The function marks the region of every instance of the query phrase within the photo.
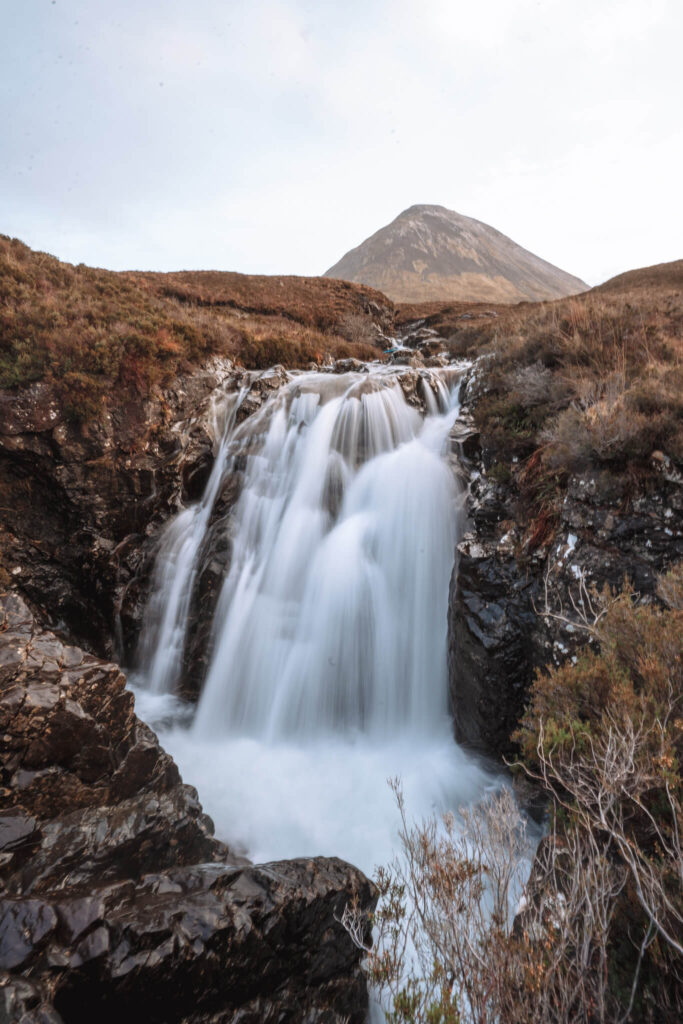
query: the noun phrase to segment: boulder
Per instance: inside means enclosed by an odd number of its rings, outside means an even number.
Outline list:
[[[341,374],[352,373],[368,373],[368,365],[360,360],[351,358],[338,359],[334,364],[334,373]]]
[[[183,784],[174,762],[160,746],[154,733],[135,716],[133,697],[118,666],[99,659],[41,629],[27,603],[15,593],[0,595],[0,794],[0,1005],[4,1020],[50,1024],[92,1021],[94,1006],[101,1021],[143,1020],[160,1024],[298,1020],[318,1024],[364,1021],[368,998],[356,948],[338,921],[347,902],[356,898],[370,912],[376,899],[374,888],[360,872],[339,860],[320,858],[253,866],[218,841],[193,789]]]

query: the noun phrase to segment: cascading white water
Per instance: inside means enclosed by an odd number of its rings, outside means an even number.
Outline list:
[[[423,429],[421,416],[407,404],[397,381],[364,379],[345,385],[344,394],[331,398],[300,384],[281,398],[260,454],[250,459],[243,490],[234,512],[233,559],[215,619],[216,646],[195,723],[196,733],[309,738],[355,730],[378,736],[441,729],[446,718],[446,605],[457,523],[455,479],[439,453],[456,408]]]
[[[232,558],[213,620],[213,653],[196,714],[190,729],[174,724],[162,736],[187,781],[194,783],[222,838],[243,846],[254,859],[324,853],[342,855],[368,870],[390,857],[396,821],[386,777],[401,775],[409,806],[417,814],[465,803],[483,793],[488,777],[453,743],[447,703],[446,627],[449,580],[463,514],[461,493],[449,461],[448,435],[457,416],[457,372],[426,373],[421,382],[429,415],[424,417],[406,401],[396,372],[379,369],[368,374],[297,374],[260,412],[236,429],[229,417],[203,502],[181,513],[167,529],[161,550],[143,645],[145,658],[138,700],[139,711],[158,724],[178,677],[192,586],[213,503],[238,454],[246,463],[242,491],[231,514]]]
[[[218,401],[214,399],[210,409],[209,423],[217,451],[211,474],[200,502],[183,510],[167,527],[162,547],[156,560],[151,599],[145,613],[139,655],[146,687],[155,694],[172,692],[180,675],[191,598],[197,571],[198,554],[223,477],[226,459],[226,448],[245,390],[241,390]]]

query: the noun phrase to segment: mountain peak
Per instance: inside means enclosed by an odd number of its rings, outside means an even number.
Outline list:
[[[442,300],[506,302],[552,299],[584,291],[588,286],[582,281],[529,252],[492,227],[439,205],[419,204],[409,207],[325,272],[324,276],[370,285],[382,291],[392,300],[411,302]]]
[[[451,214],[459,217],[459,215],[443,206],[435,204],[417,204],[409,207],[400,213],[396,219],[407,217],[419,216],[425,214]]]

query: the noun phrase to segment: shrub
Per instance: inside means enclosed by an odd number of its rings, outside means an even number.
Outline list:
[[[556,386],[556,382],[552,372],[537,361],[531,365],[522,367],[513,371],[508,376],[510,391],[522,405],[530,407],[547,404]]]
[[[58,389],[66,419],[70,421],[82,422],[98,418],[102,411],[104,394],[104,383],[93,379],[85,374],[76,372],[68,372],[62,376],[59,382]]]
[[[361,313],[348,313],[342,318],[337,327],[336,331],[341,337],[350,342],[371,345],[375,343],[378,337],[378,332],[373,322],[370,317]]]
[[[679,565],[660,581],[659,593],[666,607],[638,605],[631,590],[578,595],[579,624],[600,642],[600,650],[587,652],[578,662],[538,674],[528,708],[516,737],[522,748],[525,770],[542,785],[551,802],[551,830],[538,847],[522,900],[515,906],[524,859],[531,854],[521,813],[507,790],[453,816],[409,826],[399,785],[394,783],[401,820],[399,857],[375,876],[381,894],[374,920],[377,940],[372,947],[365,940],[367,923],[356,906],[348,906],[341,921],[366,955],[364,968],[372,984],[382,993],[391,1024],[446,1024],[467,1019],[475,1024],[611,1024],[631,1020],[675,1024],[683,1011],[683,823],[680,770],[683,741],[681,646],[683,642],[683,569]]]
[[[347,907],[341,922],[366,954],[363,966],[371,985],[381,997],[389,1024],[560,1024],[585,1024],[618,1019],[619,1005],[609,989],[609,938],[616,899],[624,884],[624,871],[606,859],[596,838],[573,827],[545,839],[538,850],[529,884],[524,890],[520,873],[533,852],[526,836],[525,822],[509,789],[488,797],[473,808],[461,810],[458,821],[452,815],[411,826],[407,822],[400,788],[395,785],[401,820],[399,857],[375,876],[381,897],[374,918],[375,944],[365,942],[366,923],[356,904]]]
[[[631,971],[642,982],[638,990],[631,986],[631,997],[643,1004],[657,991],[663,1020],[675,1020],[683,1008],[683,944],[679,938],[683,931],[683,831],[681,767],[683,755],[683,574],[680,565],[660,580],[659,591],[668,606],[638,605],[629,586],[619,594],[591,595],[596,614],[586,625],[600,645],[599,652],[586,653],[575,665],[568,664],[537,674],[531,700],[516,736],[527,765],[551,794],[564,819],[583,832],[597,835],[607,856],[624,868],[627,881],[614,909],[614,935],[628,935],[613,973],[613,986],[618,987],[620,973]]]

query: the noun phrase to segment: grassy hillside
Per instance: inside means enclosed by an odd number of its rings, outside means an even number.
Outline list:
[[[227,355],[246,368],[262,368],[278,363],[300,368],[327,356],[377,358],[375,321],[386,328],[420,318],[446,336],[452,355],[488,355],[487,392],[478,403],[476,416],[486,446],[500,464],[497,471],[503,478],[514,469],[520,484],[539,491],[583,469],[645,470],[656,450],[679,464],[683,459],[683,261],[629,272],[579,296],[553,302],[498,305],[457,302],[394,306],[372,288],[326,278],[268,277],[216,272],[118,273],[67,264],[0,235],[0,388],[16,388],[43,378],[56,383],[73,418],[96,416],[104,395],[132,387],[143,393],[213,354]]]
[[[17,240],[0,235],[0,388],[16,388],[40,379],[53,380],[63,392],[65,401],[76,419],[96,415],[104,395],[132,386],[144,394],[154,383],[163,383],[211,354],[227,355],[246,368],[262,368],[278,363],[301,368],[326,356],[376,358],[374,321],[383,322],[392,316],[392,306],[382,295],[366,287],[317,278],[261,277],[213,272],[164,274],[120,273],[66,264],[47,254],[35,252]]]
[[[487,355],[486,391],[478,402],[475,416],[486,448],[497,465],[493,470],[503,479],[515,478],[521,491],[549,506],[571,474],[581,472],[628,474],[633,484],[662,465],[683,463],[683,261],[626,273],[582,295],[549,303],[522,303],[513,307],[455,304],[399,307],[399,323],[419,317],[448,337],[451,353],[470,357]]]

